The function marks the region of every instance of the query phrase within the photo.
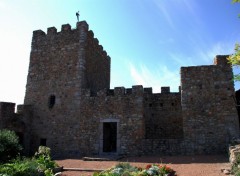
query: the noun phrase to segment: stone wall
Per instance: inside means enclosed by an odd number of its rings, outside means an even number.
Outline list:
[[[33,153],[40,144],[47,145],[53,149],[53,154],[79,155],[82,154],[80,148],[84,141],[81,141],[82,132],[81,125],[82,123],[80,107],[81,97],[81,90],[88,88],[92,93],[104,88],[109,88],[110,80],[110,58],[99,44],[94,37],[92,32],[88,30],[88,25],[85,21],[77,23],[76,29],[71,29],[70,24],[62,25],[62,30],[58,33],[55,27],[48,28],[47,33],[39,30],[33,32],[32,45],[27,83],[24,105],[33,105],[33,113],[31,126],[30,147]]]
[[[162,87],[162,93],[154,94],[153,94],[151,89],[147,91],[145,88],[146,92],[144,94],[144,113],[146,133],[145,136],[148,139],[174,139],[183,138],[183,129],[182,118],[181,101],[181,97],[180,93],[170,93],[170,88],[168,87]]]
[[[28,155],[29,153],[29,141],[30,143],[29,129],[31,125],[31,116],[32,118],[31,111],[31,106],[28,106],[20,105],[17,107],[17,111],[15,114],[15,103],[1,102],[0,103],[0,130],[3,129],[7,129],[11,130],[15,132],[19,138],[19,141],[20,143],[23,147],[23,154]]]
[[[15,114],[15,103],[4,102],[0,102],[0,129],[3,129],[7,127],[7,124],[10,119],[14,118]]]
[[[82,99],[81,114],[81,118],[83,121],[81,127],[84,131],[81,137],[81,141],[93,141],[88,143],[91,144],[82,147],[89,153],[94,150],[98,154],[104,154],[102,151],[102,138],[103,132],[101,127],[102,123],[106,122],[110,122],[115,120],[118,124],[118,129],[117,140],[118,144],[117,154],[124,155],[137,155],[141,153],[141,141],[144,137],[145,132],[144,128],[143,109],[143,86],[133,86],[132,89],[126,89],[122,87],[115,88],[114,90],[105,90],[101,91],[95,96],[91,96],[89,89],[85,91],[85,95]]]
[[[83,93],[81,111],[81,119],[85,119],[80,129],[85,129],[83,133],[88,135],[82,135],[82,141],[94,141],[95,143],[88,142],[89,146],[84,147],[85,149],[85,153],[90,153],[94,150],[96,154],[104,154],[102,151],[102,138],[101,138],[103,131],[101,127],[104,122],[116,121],[118,124],[118,145],[119,149],[116,154],[132,156],[141,155],[150,155],[155,153],[160,154],[179,154],[183,152],[179,147],[183,142],[182,121],[180,99],[180,93],[171,93],[163,90],[163,93],[153,94],[151,88],[144,88],[141,86],[134,86],[130,89],[126,89],[123,87],[117,87],[112,90],[103,90],[98,92],[96,96],[92,96],[89,90],[87,90]],[[164,102],[164,107],[160,105]],[[154,112],[155,116],[151,117]],[[89,133],[89,129],[91,129],[91,133]],[[151,126],[148,125],[152,122]]]
[[[87,58],[86,65],[86,88],[90,89],[92,94],[96,94],[96,92],[105,88],[110,88],[110,57],[106,55],[108,54],[104,51],[102,46],[101,45],[100,46],[98,41],[94,36],[92,31],[89,31],[87,35],[87,46],[85,49],[86,55],[85,57]]]
[[[217,56],[215,59],[215,65],[207,66],[185,67],[181,67],[181,87],[183,123],[184,139],[189,145],[193,153],[205,153],[220,152],[226,150],[227,144],[233,137],[237,137],[239,134],[238,119],[233,97],[234,97],[234,93],[233,80],[232,82],[233,75],[231,67],[227,63],[226,56]]]
[[[110,58],[99,43],[94,37],[93,32],[88,30],[88,24],[84,22],[78,22],[75,30],[68,24],[62,25],[62,30],[58,33],[55,27],[48,28],[47,33],[39,30],[33,32],[32,45],[24,105],[20,105],[16,114],[14,112],[15,103],[0,103],[0,128],[8,128],[24,134],[23,141],[26,151],[31,153],[35,152],[39,145],[46,145],[52,149],[53,156],[77,157],[90,155],[109,154],[134,156],[139,155],[148,155],[195,154],[218,153],[226,151],[230,139],[239,135],[239,124],[234,101],[234,89],[232,79],[232,69],[227,63],[226,56],[216,56],[215,65],[206,66],[186,67],[181,67],[181,87],[179,92],[171,93],[169,87],[161,87],[161,93],[152,93],[152,89],[135,86],[131,88],[117,87],[110,90]]]

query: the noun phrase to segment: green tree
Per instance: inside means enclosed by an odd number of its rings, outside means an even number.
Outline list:
[[[232,55],[228,57],[228,59],[230,63],[233,67],[239,67],[240,65],[240,46],[237,42],[235,45],[235,53]],[[239,81],[240,81],[240,73],[234,75],[234,80]],[[240,0],[232,0],[232,3],[239,3],[240,1]]]
[[[5,130],[0,130],[0,162],[5,162],[16,157],[20,152],[22,149],[21,145],[19,143],[19,139],[17,135],[13,131],[7,130],[3,129]]]
[[[236,44],[235,45],[235,52],[234,54],[229,56],[228,59],[228,60],[233,67],[240,67],[240,47],[238,43]],[[240,73],[234,75],[234,80],[239,81],[240,81]]]
[[[234,3],[240,2],[240,0],[232,0],[233,4]]]

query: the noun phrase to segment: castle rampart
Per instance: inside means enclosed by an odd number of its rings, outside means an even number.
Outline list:
[[[29,68],[24,105],[18,106],[18,112],[14,113],[15,103],[0,103],[0,128],[7,128],[12,129],[22,136],[25,151],[34,152],[39,145],[45,145],[51,148],[54,156],[71,157],[105,154],[124,155],[138,155],[159,154],[163,155],[178,154],[211,154],[224,152],[233,137],[239,137],[239,125],[237,113],[234,102],[234,93],[232,68],[227,62],[226,56],[217,55],[213,65],[205,66],[181,67],[181,85],[178,92],[171,92],[169,87],[161,87],[161,93],[153,93],[151,88],[145,88],[139,84],[131,88],[117,87],[110,89],[110,65],[111,59],[90,30],[87,22],[78,22],[75,30],[68,24],[62,25],[60,33],[55,27],[48,28],[46,33],[40,30],[34,31],[33,34]]]

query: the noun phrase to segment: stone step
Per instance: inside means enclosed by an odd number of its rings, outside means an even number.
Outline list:
[[[65,168],[64,166],[63,171],[80,171],[93,172],[100,172],[106,169],[97,169],[83,168]]]
[[[86,161],[115,161],[120,159],[123,157],[117,156],[106,156],[102,157],[83,157],[83,160]]]

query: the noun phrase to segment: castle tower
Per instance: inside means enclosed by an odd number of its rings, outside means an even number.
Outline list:
[[[48,28],[47,34],[41,30],[34,31],[33,33],[29,67],[24,104],[27,105],[33,105],[32,130],[32,134],[31,138],[33,151],[39,144],[57,148],[56,146],[62,147],[66,144],[58,144],[66,142],[65,137],[69,140],[74,140],[72,136],[78,136],[74,130],[64,129],[65,124],[67,128],[77,128],[78,123],[80,123],[80,118],[81,114],[79,108],[81,105],[81,93],[83,89],[89,89],[92,94],[96,94],[97,91],[104,89],[108,89],[110,86],[110,58],[94,36],[93,32],[88,30],[88,24],[84,21],[77,23],[76,29],[72,29],[69,24],[62,25],[62,29],[59,33],[55,27]],[[62,134],[62,140],[59,134]],[[73,148],[77,146],[69,146]]]
[[[231,66],[227,61],[227,56],[215,56],[214,65],[207,66],[185,67],[181,67],[181,94],[184,138],[186,143],[185,144],[186,153],[213,153],[225,151],[231,139],[239,136],[239,126],[237,113],[234,101],[234,95],[233,74]]]
[[[95,93],[99,90],[110,87],[110,58],[104,50],[102,46],[98,44],[98,40],[94,38],[92,31],[88,31],[88,25],[85,21],[77,23],[77,28],[72,30],[70,24],[62,25],[61,33],[54,27],[48,28],[46,35],[42,30],[33,31],[32,46],[30,60],[29,70],[26,89],[25,104],[31,104],[34,102],[53,95],[57,98],[64,95],[72,96],[71,100],[76,100],[75,103],[77,103],[79,98],[81,88],[85,88],[90,89],[92,93]]]

